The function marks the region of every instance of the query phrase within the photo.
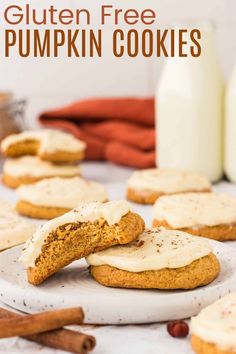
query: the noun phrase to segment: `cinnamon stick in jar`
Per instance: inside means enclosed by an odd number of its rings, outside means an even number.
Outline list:
[[[59,329],[35,334],[27,335],[23,334],[21,337],[45,346],[66,351],[73,353],[80,354],[86,354],[94,348],[96,344],[96,341],[94,337],[80,332],[61,328]],[[0,323],[6,319],[12,320],[11,326],[17,318],[31,317],[29,316],[23,316],[5,309],[0,308]],[[55,311],[51,311],[51,313],[55,313]]]

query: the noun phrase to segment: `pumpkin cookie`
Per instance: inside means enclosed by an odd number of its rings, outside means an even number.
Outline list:
[[[73,135],[56,130],[42,129],[43,130],[31,131],[26,131],[22,133],[11,135],[4,139],[1,144],[2,153],[8,157],[18,157],[26,155],[36,155],[40,157],[40,159],[53,162],[70,162],[79,161],[84,158],[85,143],[74,137]]]
[[[0,211],[0,250],[2,250],[18,245],[27,241],[33,234],[35,230],[35,226],[17,215],[13,210],[3,207]]]
[[[21,158],[10,159],[5,162],[3,166],[3,175],[2,180],[4,184],[11,188],[16,188],[23,184],[31,184],[43,179],[56,176],[63,177],[72,177],[80,175],[81,171],[79,166],[75,165],[61,165],[63,164],[56,165],[49,162],[40,160],[38,157],[30,156],[19,157]]]
[[[94,182],[85,180],[79,177],[66,178],[54,177],[56,178],[45,179],[34,184],[22,186],[16,190],[19,198],[16,208],[19,213],[25,216],[40,219],[51,219],[62,215],[74,208],[82,202],[92,202],[96,201],[103,202],[108,201],[108,195],[105,189],[101,184]]]
[[[134,240],[144,230],[144,222],[140,216],[132,212],[129,205],[126,201],[116,201],[105,203],[93,203],[81,204],[75,209],[59,217],[48,222],[42,227],[38,229],[26,247],[20,259],[27,269],[28,281],[35,285],[39,284],[63,267],[78,259],[85,257],[94,252],[99,251],[117,244],[125,244]]]
[[[208,241],[199,237],[194,237],[186,233],[167,230],[163,228],[148,229],[134,241],[128,245],[124,246],[116,246],[100,252],[92,254],[86,259],[90,267],[90,271],[92,275],[97,281],[103,285],[111,287],[172,290],[173,289],[191,289],[208,284],[214,280],[218,275],[220,270],[220,266],[216,256],[212,253],[212,249]]]
[[[189,193],[187,194],[181,194],[177,195],[160,197],[156,202],[153,208],[153,226],[163,226],[168,229],[175,229],[184,231],[194,235],[197,235],[221,241],[236,239],[236,198],[235,198],[221,194],[211,193]]]
[[[236,293],[233,293],[224,297],[202,310],[198,316],[192,318],[191,322],[192,338],[192,345],[193,349],[196,354],[236,354]]]
[[[135,171],[128,181],[127,198],[128,199],[137,203],[146,204],[153,204],[160,196],[164,195],[168,195],[180,193],[191,192],[209,192],[211,189],[211,185],[209,181],[204,177],[195,173],[188,171],[183,171],[172,169],[145,169],[147,170]]]

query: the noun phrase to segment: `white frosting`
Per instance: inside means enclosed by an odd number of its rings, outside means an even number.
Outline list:
[[[202,310],[198,316],[192,318],[191,323],[191,327],[192,333],[208,343],[211,343],[223,350],[236,351],[236,293],[234,293],[224,297]]]
[[[87,259],[88,264],[96,266],[103,265],[105,264],[120,269],[132,272],[139,272],[151,270],[158,270],[166,268],[179,268],[190,264],[194,261],[211,253],[212,249],[208,241],[205,239],[182,232],[178,231],[170,231],[163,228],[155,228],[146,231],[138,237],[138,239],[127,245],[121,246],[115,246],[100,252],[90,255]]]
[[[75,209],[65,214],[60,217],[53,219],[46,223],[41,227],[37,229],[30,242],[29,242],[20,259],[23,264],[27,267],[34,267],[35,261],[39,255],[44,242],[47,239],[48,235],[59,227],[68,223],[87,222],[93,222],[100,219],[105,219],[109,225],[112,225],[118,223],[122,217],[130,211],[130,207],[129,203],[124,200],[116,201],[104,203],[97,202],[91,203],[82,203]]]
[[[40,160],[38,157],[32,156],[23,156],[23,157],[11,159],[7,160],[3,166],[3,172],[8,175],[14,177],[36,177],[34,178],[41,177],[52,177],[56,176],[67,177],[71,177],[80,174],[80,167],[77,165],[66,165],[58,164],[60,165],[53,164],[49,162]]]
[[[3,140],[1,146],[2,150],[5,151],[11,146],[15,144],[20,143],[31,140],[35,140],[40,142],[39,153],[53,153],[58,151],[75,152],[84,150],[86,146],[84,142],[76,138],[72,135],[58,130],[42,129],[43,130],[31,131],[27,131],[17,134],[10,135]]]
[[[54,177],[56,178],[45,179],[41,181],[31,185],[25,185],[18,188],[17,193],[20,199],[21,200],[26,201],[36,206],[57,207],[72,209],[76,207],[79,203],[84,202],[91,202],[95,201],[104,202],[108,200],[108,196],[106,191],[104,187],[100,184],[95,182],[85,180],[79,177],[66,178]]]
[[[147,170],[135,171],[128,181],[128,187],[137,190],[144,190],[158,192],[160,193],[171,194],[192,191],[201,191],[206,190],[211,188],[209,181],[204,177],[193,172],[187,171],[182,171],[174,169],[145,169]]]
[[[0,212],[0,250],[2,250],[23,243],[32,236],[35,230],[35,226],[24,219],[20,217],[15,213],[13,211],[1,209]]]
[[[170,196],[163,196],[158,199],[154,205],[153,210],[153,217],[157,220],[164,220],[171,226],[175,228],[193,227],[210,226],[214,226],[224,224],[231,224],[236,222],[236,198],[235,198],[221,194],[211,193],[187,193],[183,194],[178,194]]]
[[[15,207],[13,205],[6,201],[2,199],[0,199],[0,211],[6,211],[13,212],[15,211]]]

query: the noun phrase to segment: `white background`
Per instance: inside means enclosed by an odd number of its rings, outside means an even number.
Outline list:
[[[57,59],[20,59],[16,57],[10,59],[0,58],[0,90],[12,90],[19,97],[28,99],[27,117],[30,125],[34,125],[36,115],[43,110],[61,105],[83,97],[123,95],[153,95],[157,84],[163,62],[160,58],[145,59],[141,57],[133,59],[128,58],[116,59],[112,54],[108,54],[101,59],[78,58],[74,59],[61,58]],[[161,27],[166,27],[175,21],[180,21],[184,19],[209,19],[214,21],[216,29],[216,43],[219,57],[224,75],[227,80],[232,70],[233,64],[236,59],[236,43],[235,39],[236,29],[236,0],[137,0],[133,1],[115,0],[56,0],[52,1],[46,0],[31,0],[30,5],[40,10],[52,4],[59,8],[89,8],[93,14],[93,22],[95,29],[99,21],[98,11],[101,5],[111,4],[115,7],[127,8],[132,6],[137,9],[152,8],[157,12],[158,18],[157,24]],[[18,4],[22,5],[26,2],[22,0],[1,0],[0,7],[1,22],[5,5]],[[108,36],[114,28],[107,26],[103,28],[105,41],[104,45],[109,46]],[[0,40],[0,48],[2,53],[3,40]],[[4,35],[1,23],[0,36]],[[111,53],[111,49],[105,53]]]

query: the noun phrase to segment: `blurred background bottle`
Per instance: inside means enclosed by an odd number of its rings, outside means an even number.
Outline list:
[[[230,181],[236,182],[236,62],[234,68],[227,90],[226,95],[225,105],[226,103],[225,112],[225,153],[224,166],[226,174]]]
[[[223,118],[224,86],[223,77],[219,65],[215,48],[214,39],[214,29],[210,22],[188,26],[185,24],[176,27],[176,29],[189,27],[189,31],[194,28],[200,29],[201,33],[201,38],[200,42],[202,51],[200,56],[196,58],[189,55],[185,58],[181,57],[167,58],[165,64],[157,91],[156,100],[156,120],[157,142],[157,166],[161,168],[166,167],[193,170],[204,174],[213,182],[218,180],[222,177],[223,171]],[[178,42],[174,43],[177,47]]]

